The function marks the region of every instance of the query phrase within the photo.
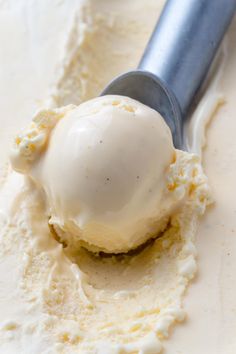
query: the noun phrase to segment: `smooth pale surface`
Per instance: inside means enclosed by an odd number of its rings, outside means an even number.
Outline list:
[[[16,2],[6,1],[1,3],[0,40],[5,55],[0,57],[1,65],[0,96],[1,110],[0,120],[3,128],[0,133],[1,154],[2,158],[7,157],[10,136],[31,119],[35,109],[41,106],[43,101],[48,98],[48,92],[58,76],[62,78],[58,85],[60,95],[55,98],[63,105],[71,102],[71,92],[73,103],[98,95],[101,89],[114,75],[132,68],[136,67],[150,33],[163,3],[155,0],[145,1],[145,9],[143,0],[132,0],[123,2],[111,1],[92,1],[87,13],[97,12],[93,19],[96,29],[88,34],[91,40],[86,58],[89,68],[95,68],[97,75],[91,79],[89,72],[83,65],[83,55],[76,52],[69,58],[73,46],[67,44],[66,49],[68,56],[64,62],[66,69],[63,73],[58,72],[58,63],[63,56],[68,31],[72,24],[75,14],[75,2],[55,1],[39,1],[36,6],[31,6],[28,1]],[[235,22],[231,28],[228,49],[228,55],[221,82],[222,89],[225,94],[226,103],[214,117],[207,134],[208,143],[204,153],[204,164],[212,186],[216,203],[202,221],[197,236],[199,275],[188,292],[185,302],[189,319],[182,325],[177,327],[173,332],[170,340],[165,341],[166,353],[177,354],[199,354],[200,352],[210,354],[235,354],[236,305],[235,288],[236,261],[235,216],[234,182],[236,178],[236,170],[235,113],[236,109],[235,88],[236,77],[235,66],[236,59],[235,42],[235,28]],[[14,255],[5,257],[1,264],[1,288],[1,320],[6,321],[12,318],[25,316],[25,308],[22,300],[14,290],[18,285],[18,278],[21,274],[19,266],[22,262],[21,247],[12,243],[8,247]],[[28,347],[30,353],[46,352],[50,338],[42,337],[40,347],[35,336],[34,345],[31,333],[22,344]],[[8,191],[2,200],[3,206],[10,204],[10,199],[21,187],[21,178],[15,185],[8,182]],[[84,76],[88,75],[88,81],[76,79],[79,74],[78,65],[84,68]],[[11,348],[12,353],[20,352],[19,343]],[[42,38],[36,50],[33,38]],[[9,347],[2,346],[1,353],[10,352]],[[37,309],[32,308],[31,316],[37,318]],[[36,66],[38,75],[33,75]],[[93,45],[99,41],[99,46]],[[108,65],[112,58],[112,65]],[[112,22],[116,27],[111,27]],[[20,239],[16,236],[15,241]]]
[[[212,118],[206,137],[206,147],[203,153],[203,163],[211,185],[215,202],[213,207],[207,212],[202,221],[197,236],[196,243],[199,254],[199,275],[190,289],[185,301],[187,310],[189,314],[189,319],[183,327],[179,327],[174,334],[171,342],[166,344],[171,354],[175,348],[174,353],[184,353],[189,352],[196,354],[206,351],[210,354],[234,354],[236,350],[235,332],[236,328],[236,288],[235,284],[236,264],[236,202],[234,188],[236,177],[236,141],[235,137],[236,125],[236,49],[235,42],[236,20],[232,24],[226,41],[227,49],[227,55],[225,59],[224,69],[220,84],[220,90],[223,95],[225,102]]]

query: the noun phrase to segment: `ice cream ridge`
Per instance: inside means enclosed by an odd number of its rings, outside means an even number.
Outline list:
[[[198,157],[192,154],[174,149],[170,129],[158,112],[128,97],[108,95],[96,98],[76,106],[70,105],[57,109],[43,110],[35,114],[30,126],[16,137],[11,154],[11,163],[15,170],[26,175],[40,191],[44,197],[50,226],[57,238],[64,246],[75,250],[84,247],[93,252],[118,253],[125,253],[135,249],[149,240],[161,235],[168,226],[171,216],[177,213],[180,207],[193,201],[198,213],[202,215],[209,200],[209,188]]]

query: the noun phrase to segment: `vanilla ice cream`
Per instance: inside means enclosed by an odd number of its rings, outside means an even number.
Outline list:
[[[45,187],[49,172],[45,168],[53,138],[72,113],[81,103],[98,96],[111,79],[122,73],[136,68],[163,6],[165,0],[99,0],[86,0],[16,1],[0,0],[0,45],[4,55],[0,56],[0,104],[1,108],[0,123],[0,348],[0,354],[63,354],[161,354],[163,347],[166,354],[186,353],[229,354],[236,352],[235,330],[236,324],[235,308],[236,304],[234,277],[236,270],[236,238],[235,197],[232,190],[236,176],[235,110],[236,55],[235,38],[236,22],[234,21],[224,42],[197,109],[189,121],[188,129],[185,133],[189,152],[174,150],[175,158],[166,169],[167,188],[172,207],[166,226],[160,236],[133,252],[116,255],[96,255],[81,246],[73,253],[74,240],[68,248],[63,241],[72,240],[69,230],[64,232],[61,225],[48,225],[52,220],[52,202]],[[15,135],[27,126],[14,142],[12,161],[19,174],[12,169],[7,155]],[[200,219],[213,196],[215,202]],[[57,230],[62,242],[58,242],[53,229]],[[201,149],[204,133],[206,148]],[[59,184],[60,175],[56,177],[55,186]],[[202,164],[209,178],[209,182],[203,172]]]
[[[37,114],[28,130],[17,136],[12,153],[12,163],[16,170],[30,175],[45,191],[49,209],[50,223],[63,241],[72,246],[78,248],[82,244],[91,249],[114,253],[125,252],[138,246],[163,230],[167,223],[169,215],[179,200],[179,195],[168,188],[168,179],[169,167],[176,157],[170,130],[160,115],[152,109],[128,97],[116,96],[103,96],[77,106],[70,106],[52,111],[43,111]]]

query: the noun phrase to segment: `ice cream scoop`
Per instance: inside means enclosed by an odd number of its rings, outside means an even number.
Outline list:
[[[130,71],[114,79],[105,89],[102,94],[117,94],[131,97],[157,110],[163,117],[169,126],[172,132],[174,144],[176,148],[184,149],[183,130],[183,122],[198,91],[205,78],[215,54],[236,10],[236,0],[168,0],[164,8],[145,51],[137,70]]]
[[[78,106],[69,106],[56,110],[42,111],[35,116],[30,127],[17,137],[11,156],[12,165],[18,171],[29,175],[44,191],[48,208],[49,221],[62,241],[76,249],[82,245],[94,251],[101,251],[117,253],[126,252],[138,246],[157,234],[165,227],[171,212],[183,198],[184,194],[180,187],[181,183],[176,184],[169,165],[175,166],[176,155],[170,130],[158,112],[131,98],[119,96],[102,96],[86,102]],[[182,169],[178,160],[175,167]]]

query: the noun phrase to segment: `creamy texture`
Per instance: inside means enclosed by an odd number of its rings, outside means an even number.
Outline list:
[[[132,254],[107,257],[97,257],[81,248],[75,252],[70,248],[64,247],[55,240],[48,226],[48,216],[44,196],[31,180],[22,181],[22,190],[12,198],[9,220],[3,219],[3,253],[7,259],[9,233],[14,239],[14,246],[18,249],[22,242],[20,285],[18,293],[26,305],[24,320],[15,314],[13,319],[7,321],[2,328],[1,339],[7,348],[18,343],[18,337],[23,338],[22,351],[26,349],[27,335],[33,335],[35,339],[32,344],[38,353],[47,341],[48,350],[58,352],[104,353],[105,348],[110,353],[156,353],[162,350],[161,340],[167,337],[171,326],[176,322],[181,321],[186,317],[182,307],[182,297],[189,282],[196,272],[196,250],[194,242],[198,216],[204,213],[206,206],[209,202],[209,192],[206,178],[203,173],[197,157],[191,154],[177,151],[176,163],[170,164],[169,181],[171,188],[176,189],[177,195],[185,195],[185,201],[171,217],[168,226],[161,237],[157,239],[147,247]],[[3,188],[2,193],[6,192],[21,180],[19,175],[12,173],[7,185]]]
[[[126,252],[140,245],[163,230],[167,223],[171,212],[184,197],[185,193],[175,186],[169,168],[176,158],[170,130],[162,118],[157,112],[130,98],[118,96],[104,96],[89,101],[79,106],[67,106],[58,110],[39,112],[28,129],[16,137],[11,156],[13,166],[16,170],[28,175],[41,185],[45,192],[49,211],[50,223],[63,241],[75,248],[79,248],[81,243],[89,249],[115,253]]]
[[[1,284],[0,308],[1,312],[0,353],[61,353],[90,352],[111,353],[156,353],[160,351],[162,338],[167,336],[170,325],[184,319],[182,298],[189,280],[196,271],[196,253],[199,252],[199,275],[185,298],[188,320],[172,333],[171,339],[163,342],[167,353],[184,353],[198,354],[207,350],[208,354],[235,354],[235,318],[234,313],[236,306],[233,276],[236,268],[235,245],[235,204],[232,188],[236,174],[235,155],[235,95],[234,91],[236,75],[234,68],[236,53],[233,46],[235,29],[235,22],[231,28],[227,50],[228,56],[224,55],[223,64],[219,63],[222,73],[213,86],[207,88],[198,111],[198,121],[206,120],[213,114],[214,118],[207,135],[207,146],[203,155],[203,160],[212,185],[215,203],[200,224],[196,246],[194,238],[196,230],[198,214],[203,212],[209,196],[206,181],[198,161],[193,155],[182,156],[183,167],[198,166],[198,173],[193,180],[198,195],[188,196],[187,203],[172,220],[167,233],[139,254],[122,258],[94,258],[84,251],[76,255],[68,254],[49,232],[44,200],[31,184],[26,185],[21,175],[12,172],[4,163],[11,136],[30,120],[36,108],[44,107],[46,102],[58,105],[75,104],[99,94],[100,90],[113,76],[136,66],[163,2],[133,0],[121,2],[103,0],[80,3],[53,0],[49,3],[43,1],[34,6],[27,2],[1,2],[0,41],[5,54],[0,60],[4,79],[0,81],[1,121],[5,129],[1,131],[1,252],[0,256]],[[217,113],[213,113],[223,97],[226,103]]]

